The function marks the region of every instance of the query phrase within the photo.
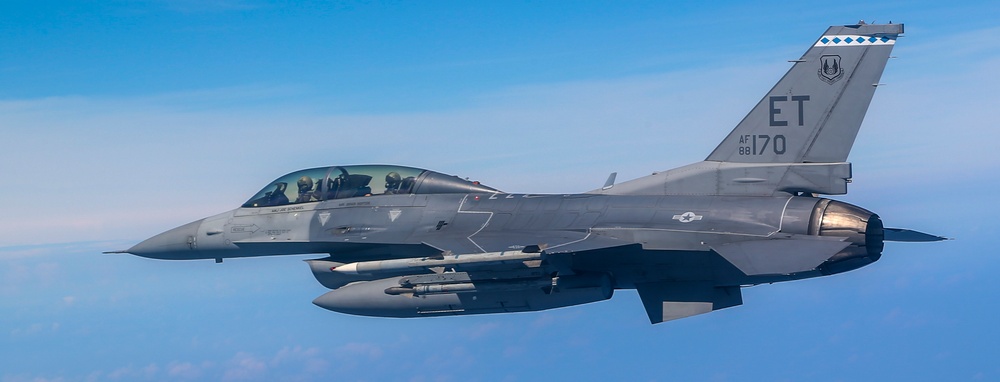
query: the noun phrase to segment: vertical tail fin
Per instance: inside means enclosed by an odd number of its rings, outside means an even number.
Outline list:
[[[846,161],[897,37],[903,33],[903,24],[870,25],[831,26],[808,50],[704,161],[625,182],[614,187],[591,191],[608,194],[679,195],[766,195],[808,193],[833,195],[846,193],[851,176],[851,164]]]
[[[846,161],[896,39],[903,31],[903,24],[868,25],[831,26],[792,67],[708,157],[706,161],[748,163],[829,163]]]

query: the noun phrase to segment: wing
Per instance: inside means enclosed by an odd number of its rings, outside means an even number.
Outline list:
[[[789,238],[745,241],[712,246],[713,250],[747,275],[790,274],[812,270],[851,244],[842,238],[798,235],[793,235]]]

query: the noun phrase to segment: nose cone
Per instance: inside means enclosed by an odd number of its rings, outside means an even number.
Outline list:
[[[159,234],[139,243],[125,251],[132,254],[143,257],[159,259],[186,259],[193,258],[197,252],[197,236],[202,220],[198,220],[181,226]]]

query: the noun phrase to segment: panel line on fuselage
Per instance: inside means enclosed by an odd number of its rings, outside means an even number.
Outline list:
[[[581,242],[587,240],[592,234],[592,228],[588,228],[587,233],[583,238],[565,243],[552,246],[545,248],[549,250],[569,245]]]
[[[773,234],[777,232],[781,232],[783,225],[784,220],[788,206],[791,202],[794,197],[795,196],[790,196],[786,201],[782,209],[781,215],[779,219],[778,230],[775,232],[771,234]]]
[[[488,214],[489,216],[480,228],[468,236],[466,238],[481,251],[484,252],[488,252],[484,249],[477,243],[471,238],[480,232],[487,227],[492,218],[494,213],[491,211],[463,211],[463,208],[467,199],[468,199],[469,195],[465,195],[459,205],[456,213],[477,214]]]

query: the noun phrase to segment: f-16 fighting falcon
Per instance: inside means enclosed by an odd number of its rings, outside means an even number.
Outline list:
[[[830,26],[704,161],[616,184],[612,173],[602,188],[579,194],[544,195],[507,193],[486,185],[424,169],[391,165],[350,165],[319,167],[292,172],[273,181],[236,209],[174,228],[118,253],[168,260],[211,259],[317,253],[329,256],[307,261],[318,282],[332,290],[312,302],[323,308],[348,314],[385,317],[413,317],[535,311],[608,300],[617,289],[636,289],[652,324],[742,305],[741,287],[837,274],[866,266],[881,258],[884,241],[944,241],[943,237],[884,226],[877,213],[820,195],[845,195],[853,173],[847,158],[892,49],[904,29],[903,24]]]

